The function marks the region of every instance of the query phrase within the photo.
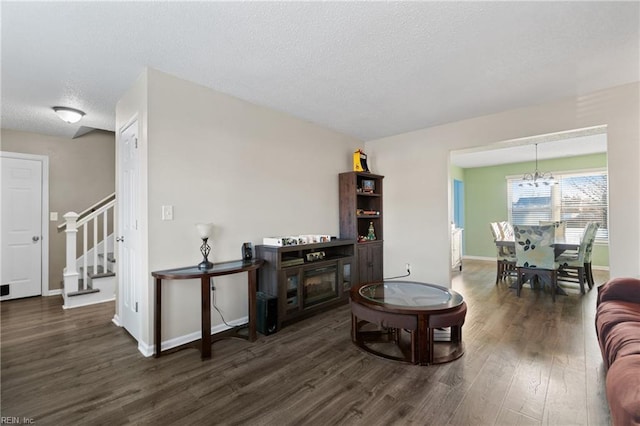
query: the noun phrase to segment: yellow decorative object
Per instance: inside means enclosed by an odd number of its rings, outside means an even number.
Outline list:
[[[357,172],[369,172],[367,161],[367,155],[361,150],[356,150],[353,155],[353,170]]]

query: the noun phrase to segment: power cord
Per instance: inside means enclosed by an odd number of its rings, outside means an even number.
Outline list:
[[[248,322],[243,324],[234,326],[226,322],[223,315],[215,303],[215,287],[213,282],[213,278],[211,278],[211,289],[213,293],[212,302],[213,308],[217,311],[221,318],[224,324],[230,328],[234,328],[243,327],[249,324],[248,323]]]
[[[410,276],[411,274],[410,268],[407,268],[407,273],[404,275],[402,275],[386,278],[383,279],[384,281],[389,280],[401,278],[404,278]]]

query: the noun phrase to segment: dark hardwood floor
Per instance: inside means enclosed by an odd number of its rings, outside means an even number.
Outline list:
[[[346,305],[287,327],[272,336],[262,336],[254,343],[229,338],[213,344],[213,359],[201,362],[197,349],[185,349],[157,359],[142,357],[134,340],[111,322],[114,311],[113,303],[64,311],[59,297],[34,298],[1,303],[1,415],[31,419],[38,425],[132,424],[363,425],[514,425],[518,424],[605,425],[610,423],[604,388],[604,371],[594,329],[596,288],[582,296],[572,288],[554,304],[549,294],[524,288],[520,299],[506,282],[495,286],[495,263],[465,260],[463,272],[454,277],[453,288],[464,295],[469,308],[462,335],[467,348],[463,357],[449,364],[421,367],[379,359],[357,349],[350,341],[350,313]],[[607,273],[595,271],[597,284],[607,280]]]

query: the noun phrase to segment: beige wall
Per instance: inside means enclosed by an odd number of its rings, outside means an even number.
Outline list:
[[[147,94],[137,86],[134,98],[148,102],[147,138],[141,137],[142,151],[148,163],[148,214],[148,267],[145,284],[147,303],[153,300],[150,271],[197,264],[201,259],[195,223],[212,222],[215,227],[212,242],[212,261],[238,260],[243,241],[260,244],[264,236],[321,233],[337,235],[339,226],[338,211],[338,173],[350,170],[352,152],[363,145],[360,141],[276,111],[258,106],[153,70],[147,70]],[[195,281],[176,281],[163,284],[163,341],[200,331],[199,286]],[[217,278],[214,298],[228,323],[247,316],[247,294],[246,275]],[[151,344],[151,321],[153,312],[149,310],[143,324],[143,340]],[[174,221],[161,221],[161,205],[174,206]],[[215,310],[212,315],[212,326],[223,324]]]
[[[450,151],[480,146],[518,138],[607,124],[610,210],[610,276],[640,276],[640,86],[638,82],[593,93],[588,95],[466,120],[367,142],[366,150],[374,170],[385,175],[385,271],[392,275],[407,262],[411,262],[413,279],[450,285],[449,256],[450,191],[449,164]]]
[[[49,212],[58,212],[59,222],[50,222],[49,233],[49,288],[53,290],[61,288],[65,263],[65,242],[64,233],[58,233],[57,225],[65,221],[61,218],[66,212],[73,211],[80,212],[115,191],[115,140],[113,132],[94,131],[76,139],[70,139],[12,130],[2,129],[0,150],[10,152],[47,156],[49,160]]]

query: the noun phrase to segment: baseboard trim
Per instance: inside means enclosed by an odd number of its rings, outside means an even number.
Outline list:
[[[461,259],[466,260],[477,260],[491,262],[496,262],[496,258],[494,257],[475,256],[467,255],[466,255]]]
[[[113,297],[108,299],[78,304],[77,305],[75,304],[71,306],[66,306],[68,305],[63,304],[63,309],[73,309],[75,308],[89,306],[97,304],[115,301],[115,299],[117,298]]]
[[[120,327],[122,327],[122,325],[120,321],[119,316],[116,314],[115,314],[111,321],[117,326]]]
[[[154,345],[150,345],[144,342],[140,341],[139,343],[138,341],[138,350],[146,357],[150,357],[154,355],[155,347]]]
[[[42,295],[46,297],[62,295],[62,289],[55,289],[51,290],[51,289],[45,294]]]
[[[192,333],[191,333],[166,340],[161,342],[161,350],[163,351],[193,342],[201,339],[201,331],[197,331]],[[235,320],[226,322],[230,325],[221,324],[211,327],[211,334],[215,334],[220,333],[238,326],[242,326],[248,322],[248,315]],[[146,357],[154,356],[155,351],[155,344],[148,344],[142,341],[139,341],[138,348],[141,353]]]

